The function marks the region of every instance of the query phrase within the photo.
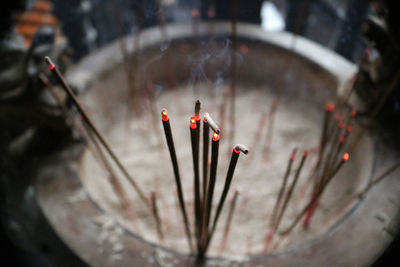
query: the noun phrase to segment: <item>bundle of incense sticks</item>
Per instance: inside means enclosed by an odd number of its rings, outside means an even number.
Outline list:
[[[245,146],[240,144],[234,146],[230,162],[225,181],[224,188],[219,200],[213,219],[212,218],[214,191],[217,180],[217,174],[220,134],[220,130],[217,124],[208,113],[204,113],[203,124],[203,174],[202,185],[200,179],[199,157],[200,147],[200,100],[195,103],[195,112],[194,117],[191,117],[189,125],[191,141],[193,163],[194,183],[194,238],[196,242],[197,255],[200,259],[205,256],[215,230],[231,184],[238,159],[241,152],[247,154],[249,149]],[[176,156],[168,114],[165,108],[161,111],[164,130],[171,158],[171,162],[173,166],[181,212],[183,216],[188,242],[192,248],[192,238],[185,205],[179,172],[178,162]],[[211,149],[211,163],[209,173],[208,172],[209,143],[210,137],[210,129],[212,130]]]

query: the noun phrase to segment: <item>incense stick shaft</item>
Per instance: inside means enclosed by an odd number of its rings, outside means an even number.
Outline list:
[[[190,231],[189,223],[185,205],[183,193],[180,176],[179,172],[179,168],[178,164],[175,150],[174,143],[170,126],[169,120],[165,121],[163,120],[162,122],[170,154],[172,164],[176,183],[179,203],[184,222],[185,227],[185,231],[191,251],[193,248],[192,241]]]
[[[72,90],[66,82],[62,75],[56,67],[47,56],[46,61],[51,67],[51,71],[54,75],[74,104],[90,128],[94,133],[114,161],[127,179],[130,183],[135,189],[139,196],[147,207],[150,204],[142,191],[119,160],[115,153],[114,153],[109,145],[103,137],[90,119]]]

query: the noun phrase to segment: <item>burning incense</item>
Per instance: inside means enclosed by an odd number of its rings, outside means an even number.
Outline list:
[[[206,119],[206,115],[208,118],[208,113],[205,113],[203,121],[203,207],[205,206],[206,200],[206,195],[208,180],[208,163],[209,145],[209,125]]]
[[[219,140],[219,135],[214,131],[212,138],[211,164],[210,169],[210,174],[208,187],[207,192],[207,201],[206,206],[204,210],[202,226],[202,233],[201,237],[202,241],[202,251],[200,251],[200,255],[204,255],[207,241],[208,237],[208,228],[211,215],[213,195],[216,181],[217,168],[218,162]]]
[[[170,125],[169,120],[168,114],[166,109],[163,109],[161,113],[162,115],[162,121],[165,134],[167,143],[169,150],[172,164],[176,183],[178,196],[180,207],[184,222],[186,234],[191,252],[193,248],[190,230],[188,218],[186,210],[181,182],[178,163],[175,150],[173,138]]]
[[[219,135],[220,133],[220,129],[216,122],[214,121],[208,113],[205,113],[204,115],[204,119],[207,121],[208,125],[213,131],[214,132]]]
[[[201,223],[201,204],[200,189],[199,166],[198,138],[197,123],[193,116],[190,120],[190,132],[192,149],[192,153],[194,173],[194,196],[195,202],[194,200],[195,220],[195,230],[198,242],[201,229],[200,227]],[[200,247],[199,242],[197,247]]]
[[[292,165],[295,159],[295,155],[296,155],[297,150],[295,147],[292,152],[289,159],[285,174],[284,175],[282,183],[275,205],[273,209],[270,223],[270,227],[274,227],[273,226],[276,220],[277,212],[279,209],[283,195],[285,191],[289,175],[291,171]]]
[[[229,191],[235,169],[240,153],[241,152],[245,154],[246,156],[248,153],[248,148],[241,144],[237,144],[233,149],[231,158],[223,190],[215,215],[212,227],[207,241],[207,245],[211,240],[216,227],[218,222],[219,216]]]
[[[349,154],[345,153],[342,158],[342,159],[339,163],[324,181],[323,185],[313,198],[304,208],[295,219],[291,225],[281,232],[282,235],[286,235],[290,233],[309,209],[321,196],[327,186],[330,182],[335,176],[345,162],[347,162],[349,158]]]
[[[224,232],[221,244],[219,249],[219,253],[222,253],[224,250],[226,246],[230,230],[230,227],[235,209],[238,196],[239,196],[239,190],[236,189],[232,200],[231,203],[226,222],[224,230]]]
[[[165,242],[164,241],[164,237],[161,225],[161,221],[157,205],[156,194],[155,192],[151,192],[150,199],[151,197],[151,203],[153,214],[153,215],[155,219],[157,230],[158,237],[161,243]]]
[[[65,91],[76,107],[87,125],[88,125],[90,129],[95,135],[99,140],[116,164],[132,186],[133,186],[139,196],[147,207],[150,204],[144,194],[135,181],[130,175],[126,169],[122,164],[118,158],[109,145],[97,129],[90,119],[72,90],[66,82],[64,78],[55,65],[49,57],[45,57],[45,60],[48,66],[52,73]]]

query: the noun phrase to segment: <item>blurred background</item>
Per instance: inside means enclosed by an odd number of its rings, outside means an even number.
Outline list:
[[[42,93],[44,82],[41,74],[46,67],[43,63],[43,56],[50,55],[55,59],[61,70],[65,71],[81,59],[122,36],[134,34],[139,31],[159,24],[160,16],[167,23],[192,23],[192,9],[198,9],[201,20],[208,20],[210,9],[215,10],[215,20],[230,20],[231,8],[230,0],[209,1],[173,0],[17,0],[0,4],[0,149],[0,240],[1,244],[0,261],[2,266],[87,266],[57,236],[41,212],[35,199],[35,194],[30,186],[41,157],[73,143],[82,141],[75,139],[62,117],[54,111],[55,107],[44,99]],[[357,65],[361,74],[358,80],[357,94],[363,100],[366,107],[373,107],[400,67],[400,11],[394,7],[393,1],[339,0],[276,0],[270,1],[254,0],[250,1],[238,0],[238,21],[255,24],[267,31],[288,31],[305,37],[335,52]],[[391,145],[398,147],[399,135],[400,91],[397,87],[378,116],[378,129]],[[374,266],[399,266],[400,261],[397,256],[400,251],[398,236]]]

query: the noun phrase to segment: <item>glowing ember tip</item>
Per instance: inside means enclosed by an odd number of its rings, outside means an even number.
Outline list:
[[[194,117],[191,117],[190,122],[190,128],[192,129],[196,129],[196,121]]]
[[[305,150],[304,153],[304,157],[307,157],[309,152],[307,151],[309,150]]]
[[[249,151],[248,147],[242,144],[237,144],[236,146],[235,144],[234,150],[236,153],[240,153],[241,152],[245,154],[246,155],[247,155]]]
[[[163,109],[161,113],[162,115],[162,120],[164,121],[168,121],[169,120],[167,110],[165,109]]]
[[[335,108],[334,104],[330,103],[327,103],[325,106],[325,110],[332,112],[336,109]]]
[[[345,141],[345,137],[343,136],[341,136],[339,140],[340,143],[344,143]]]
[[[192,9],[191,13],[194,18],[195,16],[195,18],[199,16],[199,10],[197,9]]]
[[[215,11],[211,9],[209,10],[208,11],[208,15],[210,18],[214,18],[215,16]]]
[[[352,109],[351,112],[351,117],[354,118],[356,116],[357,112],[355,109]]]
[[[55,65],[50,58],[51,57],[46,56],[45,58],[45,62],[47,63],[50,70],[54,70],[55,69]]]
[[[219,141],[219,133],[218,135],[215,131],[213,134],[212,140],[215,141]]]
[[[344,124],[341,120],[338,125],[338,126],[340,129],[344,128]]]
[[[346,130],[349,134],[352,130],[352,127],[353,126],[349,125],[346,127]]]
[[[347,153],[346,152],[343,156],[343,161],[347,161],[349,158],[349,154]]]

